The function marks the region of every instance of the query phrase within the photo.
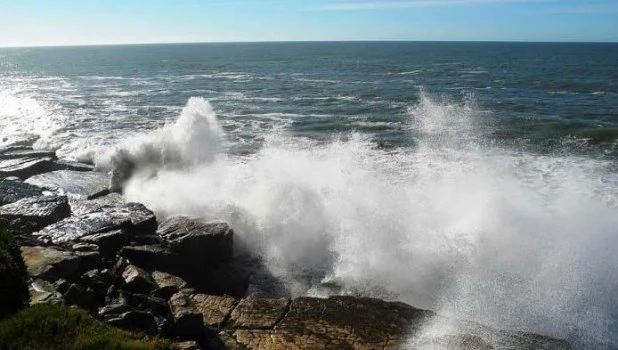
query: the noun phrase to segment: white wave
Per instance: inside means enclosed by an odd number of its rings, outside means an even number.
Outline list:
[[[117,188],[121,187],[126,179],[138,172],[140,176],[153,176],[160,169],[172,168],[176,169],[198,164],[208,163],[214,160],[221,140],[222,132],[217,119],[209,103],[201,98],[191,98],[175,123],[168,125],[149,134],[137,136],[127,140],[109,152],[97,157],[96,162],[99,168],[113,169],[112,187]]]
[[[284,281],[293,294],[314,293],[322,281],[339,284],[344,292],[400,299],[417,306],[435,309],[446,315],[501,327],[568,337],[584,348],[608,342],[616,346],[617,274],[618,239],[614,230],[618,226],[617,193],[598,179],[607,172],[607,163],[583,158],[534,155],[485,146],[484,132],[473,97],[461,103],[438,102],[423,94],[419,105],[408,108],[412,124],[420,135],[418,150],[398,153],[379,151],[370,141],[356,134],[325,144],[288,136],[280,132],[267,136],[264,147],[254,155],[236,158],[217,152],[222,136],[211,108],[203,100],[191,99],[177,122],[122,147],[135,166],[133,176],[125,187],[127,199],[143,202],[161,215],[186,214],[229,221],[236,231],[237,239],[262,256],[273,274]],[[167,163],[167,153],[175,160]],[[157,171],[141,171],[141,166]]]
[[[39,135],[44,139],[52,134],[61,127],[65,125],[65,118],[54,111],[55,106],[48,106],[33,98],[26,95],[6,90],[8,91],[0,91],[0,134],[5,135],[23,133],[31,133]]]

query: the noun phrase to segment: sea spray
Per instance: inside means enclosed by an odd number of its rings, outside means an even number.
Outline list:
[[[123,188],[126,181],[134,175],[142,177],[153,177],[160,169],[170,169],[179,170],[190,166],[207,164],[213,161],[218,152],[222,132],[215,114],[210,104],[202,98],[191,98],[176,121],[161,128],[149,134],[139,136],[128,140],[109,152],[103,154],[97,161],[97,167],[105,169],[112,168],[112,180],[111,189],[118,192]]]
[[[278,132],[267,137],[263,147],[252,155],[235,157],[222,154],[220,144],[224,138],[211,107],[202,99],[191,99],[176,123],[134,140],[130,140],[108,159],[128,159],[131,166],[124,189],[127,199],[145,203],[161,216],[184,214],[229,221],[236,232],[236,237],[263,259],[271,272],[285,282],[292,294],[322,293],[321,282],[339,286],[338,292],[361,294],[402,300],[419,307],[431,308],[447,316],[477,321],[497,327],[548,334],[568,338],[581,347],[616,345],[617,276],[616,261],[618,216],[616,206],[616,189],[599,180],[609,169],[605,162],[582,158],[532,154],[489,146],[479,122],[481,118],[473,98],[468,96],[462,103],[434,100],[424,93],[419,104],[408,109],[417,137],[418,148],[394,153],[380,150],[368,139],[357,134],[345,135],[324,144]]]

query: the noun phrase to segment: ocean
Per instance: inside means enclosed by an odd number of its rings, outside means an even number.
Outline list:
[[[143,202],[161,217],[182,214],[229,221],[235,231],[237,243],[260,258],[280,283],[279,293],[302,295],[354,294],[399,300],[449,316],[503,328],[541,333],[571,340],[576,348],[618,348],[618,63],[618,44],[590,43],[370,42],[178,44],[0,49],[0,137],[17,133],[40,134],[35,148],[56,150],[62,158],[95,163],[101,171],[131,163],[131,172],[123,184],[126,200]],[[439,325],[427,325],[427,335],[445,330]]]

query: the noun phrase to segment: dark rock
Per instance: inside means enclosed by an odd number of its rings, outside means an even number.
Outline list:
[[[197,339],[203,336],[204,332],[204,325],[202,315],[192,301],[190,296],[181,292],[172,296],[169,301],[170,310],[174,321],[176,335],[183,339]]]
[[[56,153],[54,151],[36,150],[30,148],[18,147],[14,147],[10,148],[0,149],[0,159],[7,159],[30,158],[49,158],[53,160],[57,159]]]
[[[79,271],[84,272],[82,271],[87,271],[100,268],[101,266],[101,257],[100,253],[96,252],[75,252],[75,254],[79,259]]]
[[[290,299],[284,298],[276,299],[256,298],[250,297],[241,300],[230,316],[230,327],[234,328],[255,329],[272,329],[278,321],[282,318],[290,303]]]
[[[230,295],[239,298],[243,297],[247,292],[249,284],[249,274],[240,267],[238,267],[233,264],[224,264],[216,267],[202,276],[193,276],[191,282],[195,284],[197,288],[210,294],[215,294],[219,295],[224,294]]]
[[[73,283],[66,291],[63,296],[65,304],[69,306],[74,305],[87,310],[91,308],[92,300],[92,296],[83,288],[77,284]]]
[[[79,238],[81,242],[89,243],[98,246],[98,250],[106,257],[111,257],[115,256],[118,251],[129,241],[129,236],[127,232],[123,230],[115,230],[112,231],[90,235]]]
[[[176,253],[165,247],[152,245],[146,246],[131,246],[123,247],[118,255],[128,260],[133,264],[146,269],[162,271],[172,273],[183,271],[179,262],[180,258]]]
[[[62,279],[57,279],[54,283],[54,287],[59,293],[63,294],[67,291],[70,286],[70,283],[65,279],[60,278]]]
[[[0,207],[0,221],[9,222],[8,229],[22,233],[30,234],[67,217],[71,214],[67,196],[40,196],[38,197],[31,197],[22,199],[10,204]]]
[[[75,243],[71,248],[73,251],[78,252],[94,252],[98,251],[99,247],[98,246],[94,244],[84,243]]]
[[[77,162],[65,161],[61,160],[55,162],[53,168],[54,171],[59,170],[64,170],[84,172],[92,171],[96,170],[94,166],[90,164],[81,163]]]
[[[136,235],[133,237],[131,241],[137,245],[156,245],[161,246],[165,244],[164,240],[159,236],[157,235],[153,235],[148,234],[144,235]]]
[[[0,179],[0,206],[3,205],[9,204],[28,197],[40,196],[43,192],[43,189],[39,187],[25,183],[19,180]]]
[[[168,300],[171,296],[175,294],[185,287],[187,287],[187,283],[181,278],[171,274],[163,272],[158,271],[154,271],[152,274],[153,279],[157,287],[152,293],[153,296],[161,298]]]
[[[117,318],[121,315],[127,312],[134,311],[136,310],[133,307],[127,304],[122,303],[116,304],[106,305],[100,308],[99,307],[98,316],[104,319]]]
[[[28,270],[29,275],[35,278],[40,278],[46,280],[54,280],[60,277],[71,277],[80,269],[80,258],[71,252],[65,251],[50,247],[45,247],[35,246],[33,247],[21,247],[22,254]]]
[[[134,331],[142,332],[148,334],[154,335],[158,334],[158,330],[157,323],[153,315],[147,312],[141,311],[130,311],[124,313],[118,317],[109,319],[106,322],[112,326],[122,328],[127,330]]]
[[[148,272],[138,267],[133,265],[129,265],[124,269],[122,276],[125,281],[125,289],[133,292],[142,293],[147,293],[151,291],[156,288],[156,284]]]
[[[13,176],[23,179],[33,176],[51,171],[53,164],[53,159],[45,157],[46,158],[21,158],[0,160],[0,178],[12,177]]]
[[[100,281],[93,281],[88,287],[87,291],[92,297],[93,305],[97,306],[104,305],[105,301],[107,289],[108,288],[106,284]]]
[[[65,193],[70,196],[78,198],[89,199],[93,199],[108,194],[109,178],[107,174],[98,172],[83,172],[64,170],[59,170],[35,176],[29,178],[26,182],[38,186]]]
[[[76,240],[82,237],[97,233],[101,233],[129,227],[131,223],[129,218],[116,216],[106,212],[100,212],[98,213],[93,213],[80,216],[72,216],[45,228],[35,234],[40,240],[53,242],[55,244],[61,244]]]
[[[173,250],[179,253],[185,263],[186,267],[191,269],[196,272],[211,269],[213,265],[230,260],[232,256],[233,236],[233,232],[226,223],[206,223],[186,217],[178,216],[165,220],[159,227],[158,231],[159,235],[165,239]]]
[[[132,225],[130,229],[133,233],[142,235],[155,234],[157,229],[157,222],[155,214],[150,210],[146,208],[143,204],[131,202],[113,211],[119,215],[125,215],[129,217]]]

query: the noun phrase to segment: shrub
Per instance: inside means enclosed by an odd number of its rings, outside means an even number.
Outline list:
[[[27,271],[19,248],[12,235],[0,227],[0,318],[4,317],[17,311],[28,304],[29,299]]]
[[[78,349],[82,350],[95,349],[126,349],[145,350],[172,349],[172,343],[166,340],[152,337],[147,337],[112,327],[93,318],[84,310],[56,305],[38,304],[27,308],[12,316],[0,321],[0,350],[27,349],[67,350]]]

